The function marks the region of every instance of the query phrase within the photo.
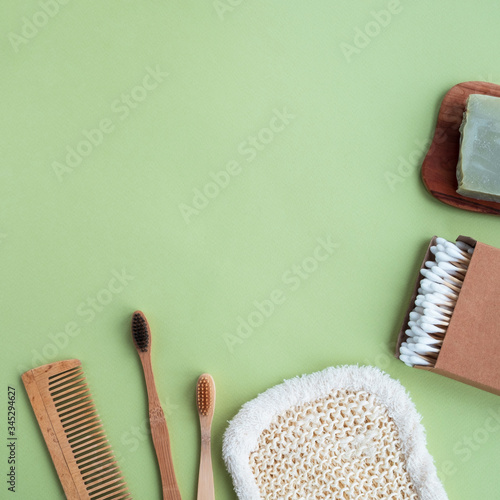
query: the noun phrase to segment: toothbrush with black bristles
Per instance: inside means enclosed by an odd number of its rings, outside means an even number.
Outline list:
[[[140,311],[136,311],[133,315],[132,322],[132,336],[143,367],[147,390],[149,409],[149,415],[151,432],[160,470],[163,494],[163,500],[182,500],[177,483],[174,470],[170,446],[170,442],[168,430],[163,410],[157,393],[152,369],[151,358],[151,334],[149,326],[144,314]]]

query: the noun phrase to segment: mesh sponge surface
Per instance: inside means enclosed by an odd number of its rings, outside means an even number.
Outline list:
[[[303,500],[349,499],[364,500],[443,500],[447,498],[425,446],[425,439],[419,416],[402,386],[374,367],[345,366],[287,381],[269,390],[245,405],[231,423],[224,437],[224,457],[240,500],[277,499]]]

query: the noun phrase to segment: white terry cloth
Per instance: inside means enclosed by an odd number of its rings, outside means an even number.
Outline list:
[[[437,475],[433,460],[427,450],[424,429],[420,422],[421,418],[405,389],[400,383],[375,367],[343,366],[291,379],[266,391],[253,400],[246,403],[230,423],[224,435],[223,454],[227,468],[232,476],[235,490],[240,500],[280,499],[297,500],[322,500],[331,499],[354,500],[447,500],[447,496]]]

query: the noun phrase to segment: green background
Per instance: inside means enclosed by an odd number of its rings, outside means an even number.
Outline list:
[[[8,3],[0,16],[1,98],[0,226],[2,367],[1,435],[6,435],[7,385],[17,389],[17,494],[8,496],[6,483],[2,481],[0,498],[63,499],[62,491],[20,380],[21,371],[55,360],[81,358],[99,413],[135,499],[162,498],[154,453],[146,428],[145,390],[140,365],[129,336],[130,313],[142,308],[153,327],[153,362],[158,390],[167,414],[178,481],[184,498],[196,498],[199,435],[193,388],[200,372],[213,374],[218,390],[213,432],[213,454],[217,499],[236,498],[220,454],[224,429],[243,403],[286,378],[336,365],[355,363],[377,365],[407,387],[427,430],[428,444],[451,500],[498,499],[500,494],[499,456],[500,432],[487,417],[500,414],[500,398],[440,376],[409,369],[391,356],[423,250],[434,233],[452,240],[462,233],[500,248],[499,219],[461,211],[435,201],[424,188],[418,173],[443,95],[454,84],[472,79],[500,83],[498,22],[500,6],[497,1],[376,2],[329,1],[290,4],[233,0],[172,2],[152,1],[67,2],[57,8],[48,0],[51,17],[44,16],[41,2]],[[285,299],[247,338],[237,337],[238,317],[246,318],[277,289]],[[77,146],[103,119],[111,129],[76,167],[60,173],[69,149]],[[230,164],[241,169],[215,197],[210,177]],[[319,238],[328,238],[337,245],[331,256],[319,263],[313,259]],[[277,110],[294,116],[272,137],[266,130]],[[205,207],[182,216],[198,190],[211,192]],[[149,92],[138,89],[150,69],[166,73]],[[106,292],[114,271],[128,276],[120,292]],[[390,8],[398,12],[376,22],[373,13]],[[311,271],[291,281],[292,272],[303,263]],[[72,338],[61,332],[74,321],[80,332]],[[7,452],[0,465],[3,478],[7,471]],[[249,152],[251,136],[263,139]],[[133,93],[141,102],[120,103]],[[357,30],[366,29],[374,36],[363,39]],[[346,43],[356,48],[350,55]]]

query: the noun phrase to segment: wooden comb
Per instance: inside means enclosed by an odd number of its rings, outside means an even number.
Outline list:
[[[106,436],[93,401],[79,360],[73,359],[49,364],[27,371],[21,376],[41,430],[66,495],[68,500],[128,500],[132,498],[128,490]]]

